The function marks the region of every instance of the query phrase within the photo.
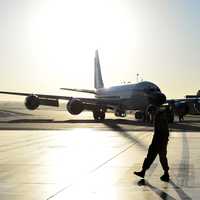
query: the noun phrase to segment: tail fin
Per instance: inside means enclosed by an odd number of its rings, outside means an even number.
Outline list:
[[[95,89],[103,88],[104,87],[104,83],[103,83],[101,71],[99,58],[98,51],[97,49],[95,52],[95,58],[94,63],[95,61],[94,66],[95,64],[94,69],[95,67],[94,71],[95,75],[94,73],[94,85]]]

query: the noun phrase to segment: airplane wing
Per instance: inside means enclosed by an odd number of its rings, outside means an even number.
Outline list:
[[[188,114],[192,114],[190,115],[196,114],[194,115],[198,114],[199,116],[200,112],[200,98],[198,97],[185,97],[187,98],[179,99],[170,99],[165,102],[169,104],[168,105],[172,106],[174,114],[178,116],[179,117],[179,121],[182,121],[184,116]]]
[[[170,99],[166,100],[166,103],[171,104],[181,102],[196,103],[198,103],[196,102],[200,103],[200,97],[186,97],[188,98],[178,99]]]
[[[67,88],[59,88],[62,90],[66,90],[80,92],[87,93],[96,94],[96,91],[95,90],[81,89]]]
[[[119,104],[122,100],[123,99],[115,98],[104,99],[102,98],[85,98],[73,97],[79,100],[83,103],[87,104],[100,105],[111,109]],[[14,92],[0,91],[0,94],[16,95],[19,96],[27,96],[34,95],[38,97],[43,99],[60,100],[69,100],[73,98],[72,96],[68,96],[52,95],[40,94],[32,93],[28,93]]]
[[[65,100],[69,100],[71,97],[64,96],[52,95],[39,94],[31,93],[27,93],[13,92],[0,91],[1,94],[15,95],[20,96],[26,96],[35,95],[39,97],[40,98],[46,98],[58,100],[60,99]]]

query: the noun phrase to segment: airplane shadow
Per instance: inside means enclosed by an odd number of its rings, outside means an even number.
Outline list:
[[[147,187],[160,197],[161,199],[166,200],[177,200],[165,191],[158,188],[154,186],[144,179],[142,179],[137,182],[138,187],[139,186],[143,186]],[[193,199],[189,196],[178,186],[171,180],[170,179],[169,183],[174,189],[178,195],[181,200],[190,200]]]
[[[193,122],[189,121],[186,121],[188,122],[180,123],[174,122],[174,123],[169,125],[170,130],[180,132],[187,131],[196,132],[200,132],[200,126],[195,125],[191,124]]]
[[[8,117],[11,116],[20,116],[18,115],[25,116],[32,116],[32,114],[24,113],[19,111],[15,111],[5,110],[1,109],[0,111],[0,115],[1,117],[4,116]]]
[[[132,135],[128,133],[126,129],[121,127],[120,124],[121,123],[113,123],[113,121],[110,121],[104,120],[104,124],[108,127],[122,136],[126,138],[130,141],[137,144],[138,145],[144,150],[146,151],[147,150],[147,146],[142,143],[142,141]],[[136,131],[135,129],[134,131]],[[126,123],[127,125],[127,122]]]
[[[180,160],[179,166],[179,170],[177,176],[177,180],[179,185],[187,187],[189,182],[190,177],[189,172],[190,170],[192,174],[193,170],[193,165],[190,165],[190,150],[188,140],[186,134],[187,134],[184,130],[182,134],[181,133],[182,143],[182,150]]]
[[[107,119],[103,121],[96,121],[92,119],[79,119],[63,120],[43,119],[17,119],[15,120],[11,120],[6,122],[4,121],[0,121],[0,123],[49,123],[62,124],[60,123],[69,124],[104,124],[116,130],[120,128],[118,127],[121,125],[130,125],[130,126],[126,127],[122,127],[126,130],[133,131],[144,131],[144,129],[141,129],[142,125],[143,126],[146,128],[150,127],[149,128],[151,129],[145,129],[145,132],[146,131],[150,131],[154,130],[150,128],[153,128],[152,124],[150,124],[138,121],[123,119]],[[199,121],[194,120],[190,121],[188,121],[190,120],[179,123],[180,122],[173,122],[175,123],[169,125],[170,130],[173,131],[181,132],[183,131],[200,132],[200,124],[199,122],[199,126],[193,124],[191,124],[195,122],[198,123]],[[141,127],[138,129],[135,127],[137,127]],[[131,124],[133,127],[131,128]]]
[[[192,198],[182,190],[182,188],[178,186],[171,180],[169,181],[171,182],[169,182],[175,190],[179,196],[181,200],[192,200]]]
[[[134,120],[120,119],[107,119],[103,121],[96,121],[92,119],[78,119],[62,120],[44,119],[18,119],[14,120],[7,121],[10,123],[78,123],[87,123],[98,124],[106,122],[111,123],[120,124],[129,125],[146,126],[152,127],[152,124],[147,124],[143,122],[133,121]]]

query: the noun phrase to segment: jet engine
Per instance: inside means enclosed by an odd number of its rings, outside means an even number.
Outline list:
[[[26,108],[30,110],[34,110],[38,108],[40,104],[40,102],[38,96],[34,95],[29,95],[31,96],[27,96],[25,100],[25,104]]]
[[[68,102],[66,107],[69,113],[73,115],[77,115],[81,113],[84,109],[84,105],[79,99],[72,98],[72,99],[68,101],[70,102]]]

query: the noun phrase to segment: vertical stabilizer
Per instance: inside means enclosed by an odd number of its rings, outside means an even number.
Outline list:
[[[94,71],[95,75],[94,73],[94,85],[95,89],[103,88],[104,87],[104,83],[103,83],[101,71],[99,58],[98,51],[98,50],[95,51],[95,55],[94,66],[95,64],[94,69],[95,67]]]

